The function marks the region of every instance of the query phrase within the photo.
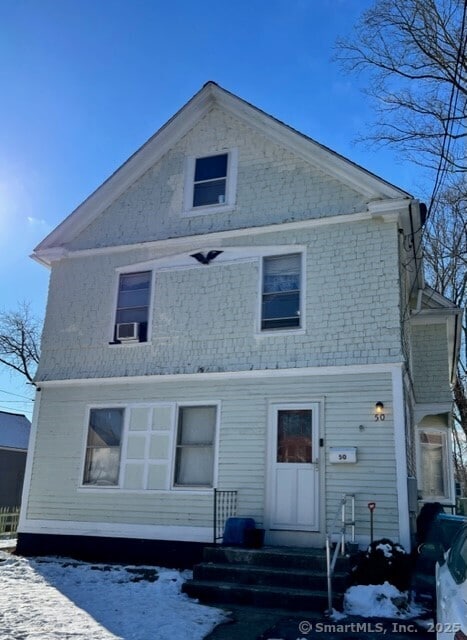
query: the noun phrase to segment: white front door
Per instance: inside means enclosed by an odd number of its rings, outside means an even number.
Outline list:
[[[270,452],[269,528],[275,530],[302,531],[319,531],[319,481],[318,464],[319,442],[319,405],[315,403],[272,405],[270,431]]]

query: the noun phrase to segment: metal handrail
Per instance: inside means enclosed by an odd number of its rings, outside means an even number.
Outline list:
[[[217,544],[218,540],[222,540],[225,523],[228,518],[236,515],[237,505],[237,490],[220,490],[213,488],[213,544]]]
[[[333,610],[332,603],[332,577],[340,550],[342,555],[345,555],[346,535],[346,530],[349,526],[351,530],[351,543],[355,543],[355,494],[343,494],[337,509],[331,526],[326,535],[326,555],[327,577],[328,605],[327,613],[331,615]],[[340,543],[336,544],[334,551],[331,558],[332,536],[337,533],[336,528],[339,512],[341,516],[340,537]],[[347,503],[350,499],[351,513],[351,519],[347,521]]]

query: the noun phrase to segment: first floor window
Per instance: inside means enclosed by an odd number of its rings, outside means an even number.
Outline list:
[[[90,412],[83,481],[83,485],[106,486],[117,486],[119,477],[121,443],[122,439],[124,410],[120,408],[92,409]]]
[[[115,333],[114,340],[119,342],[134,341],[147,342],[151,271],[143,272],[120,274],[117,304]]]
[[[216,424],[216,406],[186,406],[179,409],[176,447],[175,470],[174,486],[191,486],[212,487],[214,470],[214,447]]]
[[[301,254],[296,254],[265,257],[263,263],[262,309],[261,330],[300,328],[300,300],[301,278]]]
[[[446,465],[447,461],[446,450],[446,434],[438,431],[420,430],[419,432],[421,459],[422,487],[422,495],[423,499],[448,497],[449,493],[447,482],[447,472]]]

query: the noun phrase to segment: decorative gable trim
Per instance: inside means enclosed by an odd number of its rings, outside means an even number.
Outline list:
[[[332,176],[371,199],[390,198],[409,198],[409,194],[399,189],[336,153],[295,130],[212,82],[207,82],[201,90],[98,188],[38,245],[34,252],[36,256],[45,250],[65,244],[73,239],[107,208],[153,165],[190,130],[201,117],[216,105],[260,131],[269,138],[288,148],[314,166]]]

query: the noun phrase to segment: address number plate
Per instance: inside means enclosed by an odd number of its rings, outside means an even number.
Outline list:
[[[329,459],[330,463],[357,463],[357,447],[348,447],[344,448],[330,447],[330,455]]]

